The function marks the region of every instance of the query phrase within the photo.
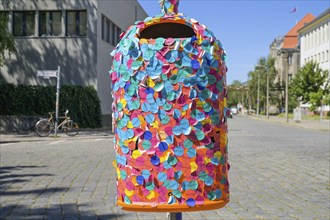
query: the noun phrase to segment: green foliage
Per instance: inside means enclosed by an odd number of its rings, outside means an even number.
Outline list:
[[[71,118],[72,118],[80,124],[82,124],[81,126],[93,128],[101,126],[101,115],[100,102],[95,89],[91,86],[87,87],[79,86],[62,86],[60,94],[60,112],[65,112],[66,109],[69,109],[69,113]]]
[[[246,92],[242,90],[243,91],[231,91],[233,90],[229,91],[228,92],[227,106],[231,107],[232,106],[237,106],[238,103],[242,103],[242,101],[243,99],[243,103],[246,104],[247,107],[247,103],[244,103],[246,99]],[[243,86],[243,82],[242,84],[239,80],[234,80],[232,84],[230,86],[234,87],[238,87]]]
[[[289,86],[290,92],[295,98],[300,100],[304,103],[310,103],[311,105],[310,110],[316,110],[317,107],[321,106],[321,103],[325,104],[330,98],[330,87],[328,78],[329,72],[325,70],[320,69],[318,64],[313,62],[309,62],[299,70],[299,72],[295,75],[291,81]]]
[[[254,71],[248,72],[248,81],[247,83],[249,91],[249,96],[252,109],[257,109],[258,85],[259,80],[259,107],[264,110],[266,109],[267,95],[267,72],[269,75],[269,99],[270,105],[277,105],[281,108],[281,102],[280,95],[282,91],[279,84],[273,84],[276,74],[276,70],[274,64],[275,61],[274,58],[268,57],[269,58],[262,57],[258,61]]]
[[[8,84],[0,84],[0,115],[19,115],[32,116],[39,115],[48,116],[48,112],[55,111],[56,89],[54,86],[46,86],[48,87],[40,86],[18,85]],[[93,87],[73,86],[63,85],[60,90],[59,105],[59,117],[68,109],[69,111],[69,116],[75,120],[79,125],[81,127],[95,128],[101,126],[101,117],[100,102],[97,93]]]
[[[11,35],[8,31],[8,14],[4,12],[0,12],[0,67],[2,66],[4,61],[5,55],[5,53],[6,49],[9,53],[14,51],[14,40],[12,34]]]

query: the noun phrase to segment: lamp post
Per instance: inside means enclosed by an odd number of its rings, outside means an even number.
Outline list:
[[[267,74],[266,72],[267,79],[267,83],[266,87],[267,85],[266,100],[266,115],[268,120],[269,118],[269,68],[267,68]]]
[[[289,82],[288,77],[288,67],[289,57],[289,53],[287,53],[287,60],[286,64],[285,79],[286,84],[285,87],[285,114],[286,122],[289,122],[288,111],[288,80]]]
[[[260,91],[260,74],[258,70],[258,80],[257,95],[257,117],[259,117],[259,105]]]

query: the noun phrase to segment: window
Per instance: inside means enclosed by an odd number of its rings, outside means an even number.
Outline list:
[[[111,35],[112,39],[111,43],[114,47],[116,44],[116,25],[112,23],[111,33],[112,37]]]
[[[320,28],[320,43],[323,43],[323,34],[324,30],[322,25]]]
[[[61,25],[61,21],[62,13],[59,11],[40,11],[39,14],[39,36],[57,36],[61,35],[62,31]]]
[[[116,44],[119,43],[120,39],[120,35],[122,31],[118,26],[116,31],[118,32],[116,32],[117,36],[116,40]]]
[[[324,27],[324,41],[327,42],[329,38],[329,33],[328,24],[325,24]]]
[[[103,40],[107,42],[110,43],[110,21],[106,16],[102,15],[102,22],[101,33],[102,31],[101,35],[102,39]]]
[[[35,19],[35,12],[31,11],[14,11],[13,14],[13,32],[14,36],[30,36],[34,35]]]
[[[289,54],[288,57],[288,65],[292,65],[292,54]]]
[[[307,38],[307,48],[309,51],[310,47],[310,33],[308,33]]]
[[[87,34],[87,12],[85,11],[67,11],[66,14],[66,36],[86,36]]]
[[[106,20],[106,40],[105,38],[106,42],[110,43],[110,21],[108,20]]]
[[[106,16],[102,15],[101,24],[101,39],[104,40],[105,38],[105,17]]]
[[[110,44],[114,46],[120,41],[120,35],[122,31],[122,29],[115,24],[108,18],[106,16],[102,15],[102,28],[101,32],[102,40],[103,40]]]

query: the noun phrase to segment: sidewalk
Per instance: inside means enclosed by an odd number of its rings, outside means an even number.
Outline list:
[[[65,135],[64,133],[60,132],[56,138],[53,133],[46,137],[40,137],[34,132],[23,134],[0,134],[0,143],[19,142],[45,141],[50,141],[70,139],[78,138],[81,139],[107,138],[113,138],[113,133],[109,130],[99,130],[81,130],[78,135],[73,137]],[[285,118],[274,116],[270,116],[268,120],[265,115],[259,115],[259,118],[255,115],[238,115],[241,117],[251,117],[255,119],[260,120],[268,121],[272,123],[278,123],[289,126],[300,127],[306,129],[328,132],[330,131],[330,121],[328,120],[318,121],[320,120],[301,120],[300,122],[296,122],[292,119],[289,119],[289,122],[286,122]]]
[[[62,132],[59,132],[55,138],[54,132],[47,137],[40,137],[34,132],[27,133],[23,134],[13,134],[15,133],[7,134],[0,134],[0,143],[21,142],[43,141],[53,141],[71,139],[77,139],[75,138],[84,139],[105,138],[113,138],[113,133],[109,130],[82,130],[75,136],[69,136]]]
[[[273,116],[269,116],[269,119],[267,119],[267,117],[263,115],[259,115],[259,117],[258,117],[255,115],[243,115],[241,116],[256,118],[254,119],[268,121],[274,123],[279,123],[284,125],[298,127],[306,129],[322,131],[330,131],[330,120],[321,120],[323,121],[317,120],[311,120],[303,119],[299,122],[294,121],[293,119],[289,119],[289,122],[286,122],[286,119],[281,117]]]

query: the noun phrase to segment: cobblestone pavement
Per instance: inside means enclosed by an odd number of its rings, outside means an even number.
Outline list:
[[[212,211],[183,213],[183,219],[318,219],[330,219],[329,151],[329,136],[328,132],[317,131],[283,125],[245,117],[235,117],[229,120],[229,158],[231,166],[229,178],[231,185],[231,201],[225,208]],[[51,138],[38,141],[29,136],[27,142],[20,142],[16,139],[12,141],[2,137],[0,149],[0,219],[73,219],[129,219],[166,219],[166,213],[125,212],[114,205],[115,189],[115,173],[112,163],[114,158],[113,141],[111,135],[91,135],[87,137],[82,134],[74,138]]]

